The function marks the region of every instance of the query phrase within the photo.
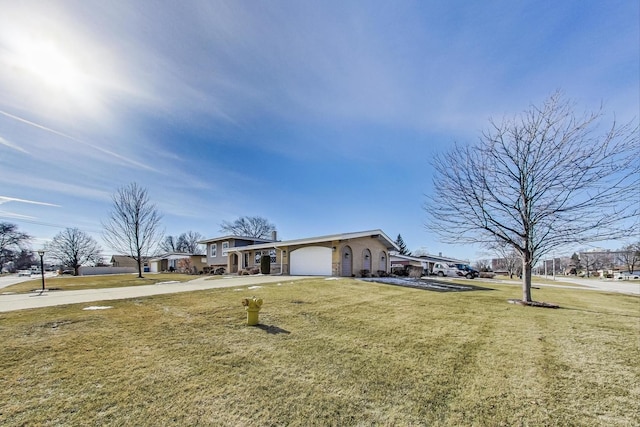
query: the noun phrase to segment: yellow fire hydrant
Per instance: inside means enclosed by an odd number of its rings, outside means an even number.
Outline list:
[[[245,297],[242,301],[242,305],[246,307],[245,308],[247,312],[247,326],[256,326],[259,322],[259,312],[263,303],[263,299],[259,299],[254,296],[250,299]]]

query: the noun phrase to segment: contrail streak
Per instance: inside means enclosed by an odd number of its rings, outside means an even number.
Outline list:
[[[147,165],[135,161],[113,152],[80,140],[74,137],[25,119],[0,110],[0,114],[15,120],[54,134],[71,140],[78,143],[92,148],[105,154],[107,154],[124,162],[146,170],[156,171],[155,169]]]

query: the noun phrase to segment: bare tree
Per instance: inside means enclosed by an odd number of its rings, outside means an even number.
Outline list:
[[[172,235],[165,236],[164,240],[160,244],[160,250],[169,253],[181,253],[200,254],[204,252],[203,246],[197,242],[204,240],[204,236],[197,232],[193,231],[189,231],[178,236],[170,236]]]
[[[589,251],[584,252],[579,252],[579,259],[580,263],[584,266],[586,273],[586,277],[590,277],[592,271],[596,271],[601,266],[602,262],[599,252]]]
[[[203,245],[199,244],[198,242],[204,239],[204,236],[197,232],[193,231],[189,231],[181,234],[178,238],[178,245],[177,245],[181,252],[192,254],[203,254],[204,250]]]
[[[630,274],[634,272],[636,266],[640,265],[640,241],[623,247],[619,255],[619,261],[625,265]]]
[[[518,273],[522,266],[522,259],[519,253],[511,246],[503,244],[494,244],[491,248],[493,252],[497,255],[503,268],[508,272],[510,278],[513,278],[513,275]]]
[[[265,218],[257,216],[245,216],[239,218],[232,222],[223,221],[221,225],[220,231],[224,233],[228,233],[232,235],[241,236],[261,238],[266,239],[270,238],[272,234],[276,229],[275,225],[271,223]]]
[[[18,226],[15,224],[5,222],[0,222],[0,273],[6,262],[12,259],[22,251],[26,249],[31,239],[31,236],[18,230]]]
[[[103,224],[104,230],[104,239],[111,248],[123,254],[129,255],[138,263],[138,277],[142,278],[143,263],[145,258],[153,252],[163,237],[163,232],[160,228],[161,215],[154,204],[150,203],[147,191],[134,182],[121,188],[112,196],[113,204],[113,209],[108,218]]]
[[[159,247],[160,251],[168,253],[175,253],[179,252],[177,242],[177,238],[171,235],[166,235],[159,245]]]
[[[95,239],[86,233],[76,228],[67,228],[54,236],[51,242],[45,246],[47,253],[47,257],[58,262],[63,266],[73,268],[75,277],[79,274],[79,268],[83,265],[97,265],[101,260],[101,248]]]
[[[448,242],[492,245],[499,243],[512,246],[523,259],[522,300],[531,303],[531,268],[545,254],[556,248],[565,248],[570,244],[591,242],[618,238],[627,235],[638,215],[638,204],[619,202],[630,194],[636,194],[640,184],[637,125],[630,124],[619,126],[615,123],[601,134],[601,111],[577,117],[572,110],[572,105],[556,93],[539,108],[534,106],[520,115],[500,122],[491,121],[491,126],[475,145],[459,146],[433,158],[432,164],[435,170],[434,191],[427,196],[425,207],[429,226]]]

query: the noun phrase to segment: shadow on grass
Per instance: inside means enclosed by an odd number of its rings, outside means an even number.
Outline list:
[[[414,288],[438,292],[455,292],[478,291],[486,291],[493,290],[495,289],[468,284],[462,284],[450,282],[439,281],[432,279],[424,280],[426,279],[396,278],[367,278],[362,280],[398,286]]]
[[[273,335],[282,334],[290,334],[291,332],[278,327],[273,325],[269,325],[257,324],[256,327],[263,330],[269,334],[275,334]]]

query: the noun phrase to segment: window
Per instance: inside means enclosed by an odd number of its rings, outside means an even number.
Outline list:
[[[217,244],[215,243],[210,246],[210,256],[212,257],[216,257],[217,255]]]
[[[227,256],[229,251],[229,242],[227,241],[223,242],[222,243],[222,256]]]
[[[256,265],[260,264],[260,261],[263,256],[269,256],[270,258],[270,263],[273,263],[272,264],[276,262],[276,252],[274,248],[270,250],[256,251],[255,254],[255,263]]]

